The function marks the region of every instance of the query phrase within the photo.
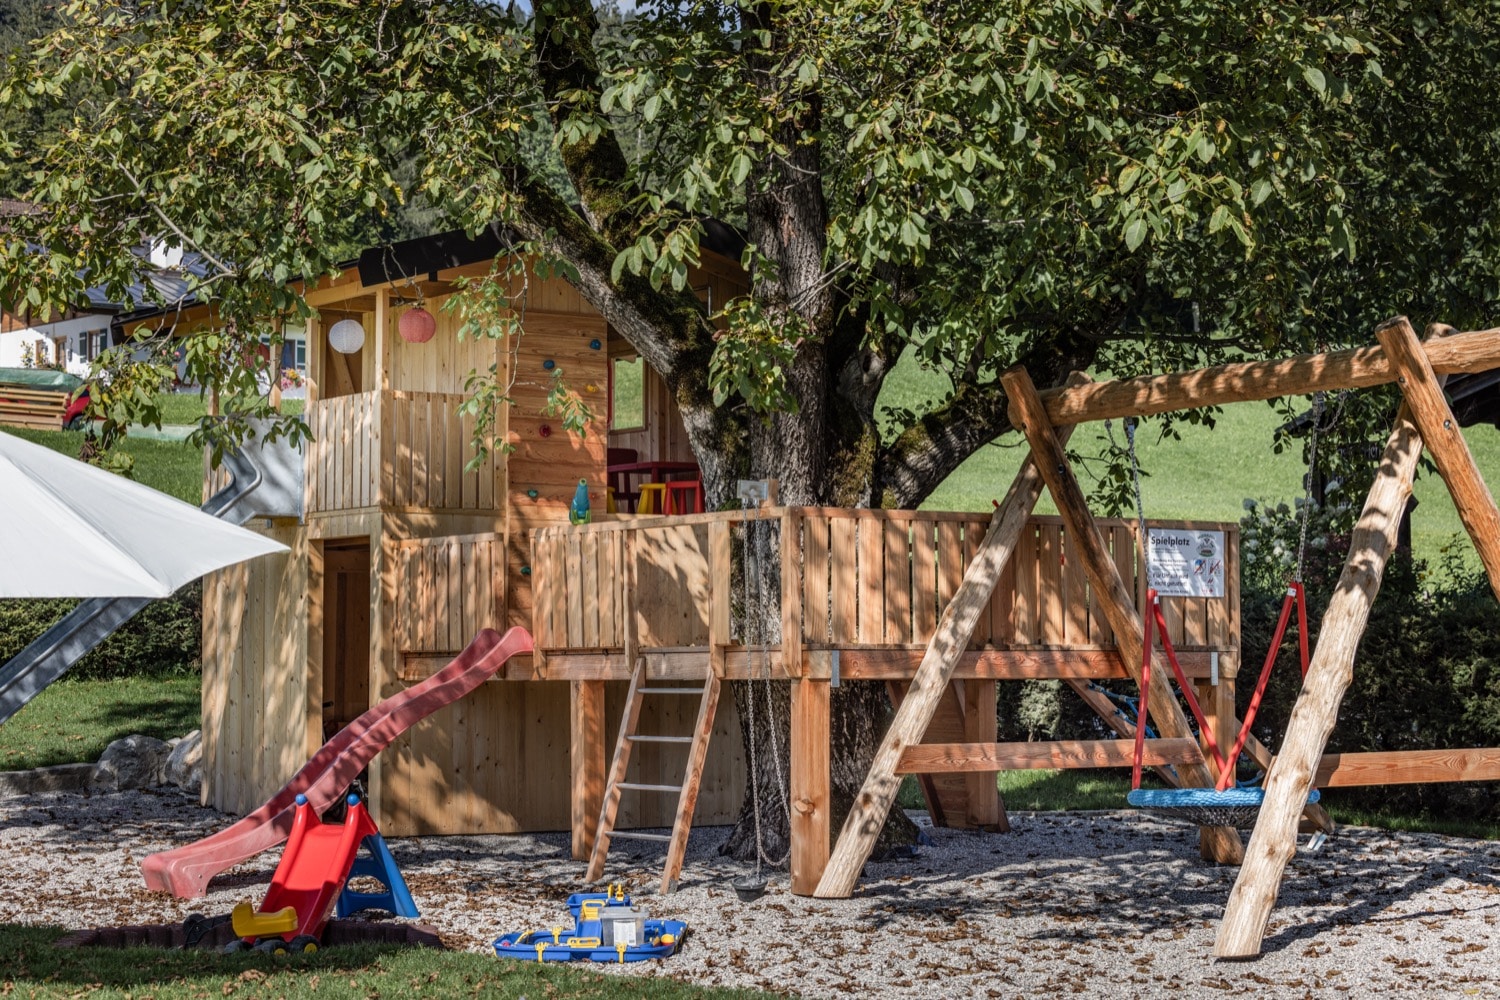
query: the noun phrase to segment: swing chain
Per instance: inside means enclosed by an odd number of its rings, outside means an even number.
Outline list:
[[[1318,450],[1325,408],[1325,391],[1319,391],[1313,394],[1312,411],[1312,423],[1309,436],[1308,463],[1303,504],[1300,513],[1299,540],[1295,572],[1293,581],[1299,583],[1303,581],[1308,532],[1314,495],[1314,486],[1317,473]],[[1341,398],[1334,420],[1329,422],[1329,430],[1333,426],[1342,410],[1343,402]]]
[[[1125,417],[1123,422],[1131,471],[1133,491],[1140,539],[1141,555],[1147,579],[1149,580],[1149,549],[1148,530],[1143,505],[1140,470],[1138,460],[1135,437],[1137,426],[1137,418]],[[1104,424],[1112,448],[1119,450],[1113,434],[1112,421],[1106,420]]]
[[[765,851],[762,837],[755,713],[755,686],[753,675],[748,684],[746,701],[751,773],[750,777],[755,846],[755,874],[759,878],[762,862],[778,867],[786,862],[790,854],[790,844],[780,859],[771,858]],[[776,786],[783,809],[790,815],[787,792],[782,776],[781,756],[778,742],[772,702],[767,629],[762,616],[757,629],[761,670],[752,670],[752,674],[762,674]],[[750,646],[750,631],[752,619],[764,612],[764,591],[758,558],[754,561],[755,599],[752,611],[751,594],[752,554],[752,521],[747,519],[744,523],[745,625],[745,645]],[[753,520],[756,526],[761,522],[761,511],[757,503]]]

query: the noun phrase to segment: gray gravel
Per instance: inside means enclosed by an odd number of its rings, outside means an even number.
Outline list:
[[[1196,831],[1137,814],[1013,814],[1014,833],[994,836],[938,829],[917,859],[870,864],[854,899],[830,902],[793,897],[779,874],[762,900],[741,905],[727,883],[745,868],[715,855],[723,830],[695,830],[680,892],[654,897],[660,851],[623,849],[612,854],[610,871],[654,916],[684,919],[691,931],[681,953],[668,961],[620,967],[623,974],[668,976],[704,985],[750,986],[813,997],[843,995],[884,998],[1084,996],[1099,997],[1240,994],[1256,997],[1367,996],[1500,997],[1500,843],[1343,827],[1318,854],[1299,853],[1290,869],[1259,961],[1223,964],[1210,958],[1214,933],[1236,870],[1206,866],[1197,858]],[[216,878],[207,900],[180,901],[145,891],[137,863],[148,852],[189,842],[231,822],[171,789],[104,795],[45,793],[0,800],[0,910],[12,921],[78,928],[180,920],[190,912],[225,913],[241,898],[258,900],[275,867],[274,851]],[[564,898],[581,887],[582,865],[569,860],[564,834],[499,837],[405,838],[390,842],[427,924],[435,926],[452,947],[484,952],[501,933],[568,922]]]

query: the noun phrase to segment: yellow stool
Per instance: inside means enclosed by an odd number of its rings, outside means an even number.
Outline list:
[[[639,498],[636,510],[637,514],[647,514],[664,513],[666,508],[666,485],[658,483],[645,483],[640,487]]]
[[[606,512],[611,514],[618,513],[614,491],[612,487],[606,487]]]

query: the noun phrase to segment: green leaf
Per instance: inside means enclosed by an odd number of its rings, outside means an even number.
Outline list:
[[[1315,67],[1309,66],[1304,68],[1303,73],[1304,80],[1319,94],[1324,94],[1327,88],[1326,78],[1321,70]]]
[[[1230,211],[1228,207],[1221,204],[1215,208],[1210,219],[1208,229],[1209,233],[1217,233],[1227,225],[1230,217]]]
[[[1144,241],[1148,231],[1148,226],[1144,216],[1136,214],[1127,225],[1124,232],[1124,239],[1128,250],[1133,252],[1139,248]]]

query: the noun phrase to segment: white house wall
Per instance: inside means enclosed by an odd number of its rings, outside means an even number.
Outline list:
[[[85,340],[86,336],[108,331],[112,317],[107,314],[93,314],[0,334],[0,367],[25,367],[24,359],[27,348],[34,348],[38,341],[45,342],[46,356],[40,359],[33,358],[33,363],[50,364],[56,363],[54,342],[56,338],[67,337],[66,357],[62,359],[65,369],[74,375],[87,376],[90,369],[90,362]]]

